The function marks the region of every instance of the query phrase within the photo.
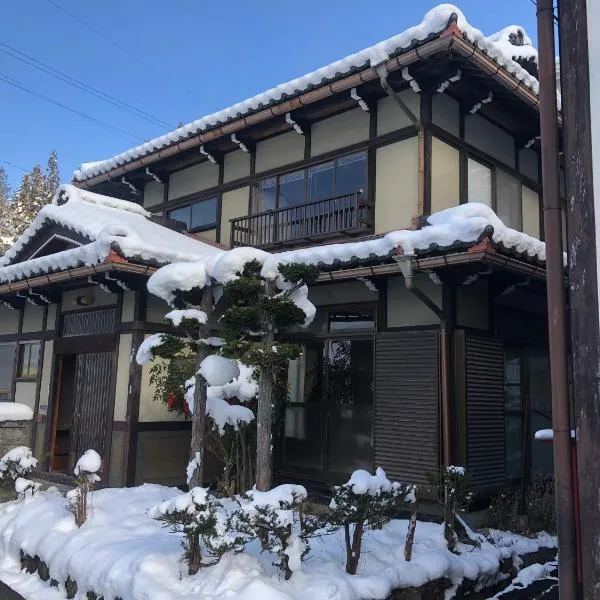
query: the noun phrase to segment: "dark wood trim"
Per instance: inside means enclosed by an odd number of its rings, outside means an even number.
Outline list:
[[[254,176],[256,172],[256,149],[254,146],[251,150],[250,155],[250,178]]]
[[[56,427],[56,421],[58,413],[58,404],[60,396],[60,389],[61,373],[63,358],[53,353],[51,364],[52,368],[48,402],[48,408],[46,416],[45,447],[46,451],[43,463],[45,471],[50,471],[52,464],[52,460],[54,449],[54,443]]]
[[[128,383],[128,395],[126,413],[126,442],[123,460],[124,460],[123,469],[125,484],[131,487],[135,482],[135,478],[137,447],[137,435],[141,394],[142,372],[142,366],[137,364],[136,360],[132,360],[130,364]],[[132,354],[137,351],[144,338],[144,333],[140,331],[132,333],[131,350]]]
[[[466,393],[466,350],[465,331],[462,329],[457,329],[454,334],[454,342],[451,348],[453,356],[453,367],[452,371],[454,382],[453,390],[455,402],[455,422],[456,426],[455,439],[455,458],[458,464],[467,466],[467,416]]]
[[[402,326],[398,326],[388,327],[384,330],[387,332],[399,331],[416,330],[440,330],[440,324],[433,324],[431,325],[420,325]]]
[[[55,337],[56,333],[53,329],[48,331],[31,332],[20,334],[10,334],[0,335],[0,343],[30,341],[51,339]]]
[[[376,314],[376,332],[378,333],[387,329],[387,316],[388,284],[388,278],[377,278],[376,283],[378,290],[378,298]]]
[[[142,332],[149,333],[173,333],[173,327],[167,324],[139,321],[132,321],[128,322],[122,322],[119,331],[121,333]]]
[[[137,432],[158,431],[178,431],[191,430],[191,421],[187,420],[188,421],[168,421],[138,422],[136,429]]]
[[[60,337],[55,340],[53,352],[55,355],[74,354],[105,352],[111,352],[115,350],[117,343],[117,336],[114,334],[100,334],[96,335],[84,335],[64,338]]]
[[[375,103],[370,107],[369,116],[369,137],[370,145],[367,151],[367,197],[370,203],[371,220],[374,228],[375,219],[376,187],[376,167],[377,149],[371,143],[377,136],[377,121],[378,117],[377,110],[377,106]]]
[[[32,435],[31,448],[35,453],[35,446],[37,434],[37,417],[39,409],[39,405],[41,390],[41,385],[46,345],[45,341],[40,341],[40,352],[38,370],[36,381],[36,390],[34,402],[34,415],[32,429]]]
[[[312,136],[312,124],[307,124],[303,126],[305,142],[304,149],[304,160],[308,160],[311,156]]]
[[[112,426],[113,431],[126,432],[128,429],[128,425],[127,421],[113,421]]]

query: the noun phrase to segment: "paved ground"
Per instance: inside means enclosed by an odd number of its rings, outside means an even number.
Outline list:
[[[25,600],[22,596],[18,594],[1,581],[0,582],[0,600]]]

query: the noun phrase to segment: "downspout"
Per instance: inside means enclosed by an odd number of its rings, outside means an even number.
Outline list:
[[[559,595],[561,599],[577,599],[577,541],[575,537],[575,514],[571,449],[571,432],[569,400],[564,269],[562,242],[562,209],[560,197],[558,146],[556,80],[555,72],[554,11],[553,0],[537,0],[537,19],[539,54],[538,62],[539,66],[540,127],[541,143],[543,200],[546,250],[547,290],[551,384],[554,463],[558,543],[560,560],[559,571]]]
[[[439,354],[441,387],[440,391],[441,399],[442,434],[442,463],[447,466],[452,464],[452,426],[450,412],[451,397],[450,382],[450,348],[449,319],[447,314],[428,296],[420,289],[414,286],[412,256],[396,256],[395,259],[399,266],[403,276],[406,288],[430,309],[440,320],[440,337]]]
[[[417,129],[418,151],[418,216],[424,215],[425,197],[425,138],[424,129],[421,121],[410,109],[398,94],[389,86],[388,77],[389,73],[384,62],[374,67],[379,77],[381,86],[389,97],[392,98],[399,107]]]

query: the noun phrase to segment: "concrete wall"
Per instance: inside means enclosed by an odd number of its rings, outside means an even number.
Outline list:
[[[378,148],[376,154],[376,171],[375,233],[385,232],[410,227],[413,217],[418,214],[418,145],[417,138],[415,137]]]
[[[271,138],[261,142],[256,145],[256,154],[255,169],[257,173],[279,167],[302,160],[304,157],[305,138],[294,131],[291,131]]]
[[[32,436],[32,421],[5,421],[0,423],[0,457],[13,448],[17,446],[31,446]]]
[[[413,123],[392,98],[386,97],[378,102],[377,109],[377,134],[380,135],[406,127],[413,125]],[[416,117],[420,119],[420,95],[409,89],[400,93],[400,97]]]
[[[311,127],[311,155],[316,156],[336,149],[345,147],[368,139],[369,135],[369,114],[361,109],[357,108],[326,119],[313,123]]]
[[[218,182],[218,178],[219,166],[207,161],[173,173],[169,178],[168,201],[184,196],[198,192],[216,186]]]
[[[145,184],[143,195],[143,206],[146,208],[159,204],[163,202],[164,190],[164,184],[159,183],[155,181],[151,181]]]
[[[0,305],[0,334],[13,334],[18,332],[19,321],[19,317],[20,311],[12,309],[2,305]]]
[[[250,154],[242,151],[241,149],[233,152],[227,153],[224,157],[224,172],[223,181],[225,183],[249,176],[250,172]]]
[[[237,217],[248,215],[249,199],[249,187],[245,186],[225,193],[222,196],[221,223],[221,243],[229,246],[230,241],[231,229],[230,219]]]
[[[404,277],[400,275],[388,278],[387,307],[387,327],[401,327],[421,325],[439,325],[439,317],[411,292],[405,288]],[[426,274],[416,274],[414,278],[414,284],[425,293],[440,307],[442,303],[442,286],[434,284]]]
[[[24,310],[22,330],[24,333],[42,331],[43,329],[44,306],[38,306],[27,303],[25,303]]]

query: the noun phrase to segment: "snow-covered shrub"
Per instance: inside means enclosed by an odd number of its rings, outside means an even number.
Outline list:
[[[375,476],[364,470],[355,471],[347,483],[333,488],[333,496],[329,506],[331,513],[330,517],[333,524],[344,529],[346,550],[346,571],[350,574],[356,574],[361,552],[362,537],[365,530],[370,529],[381,529],[407,502],[412,500],[413,487],[408,485],[396,482],[390,482],[382,468],[377,468]]]
[[[471,502],[472,495],[469,489],[470,479],[466,472],[464,467],[451,465],[441,467],[439,472],[428,476],[431,483],[438,488],[440,501],[443,507],[444,527],[444,534],[449,550],[453,550],[458,540],[456,533],[456,519],[457,515],[465,510]]]
[[[309,550],[308,540],[318,531],[322,531],[326,526],[324,518],[307,510],[307,493],[304,486],[285,484],[264,492],[254,489],[247,492],[242,500],[242,504],[232,517],[232,526],[250,539],[256,538],[260,541],[262,550],[271,552],[277,555],[277,560],[274,564],[284,572],[286,580],[290,578],[293,572],[301,569],[301,561]]]
[[[24,500],[29,497],[33,497],[37,493],[41,487],[41,483],[36,482],[22,477],[18,477],[15,481],[15,490],[17,494],[19,500]]]
[[[184,557],[188,566],[188,575],[194,575],[201,567],[216,564],[226,552],[240,552],[243,548],[243,537],[232,530],[229,524],[229,517],[219,500],[210,494],[208,488],[194,487],[188,492],[154,506],[148,513],[150,517],[158,520],[170,527],[172,531],[184,534]],[[212,562],[203,564],[202,548],[201,541]]]
[[[102,460],[99,454],[94,450],[88,449],[78,460],[74,469],[74,473],[76,477],[76,488],[67,492],[68,510],[74,514],[77,526],[79,527],[87,520],[88,497],[94,486],[100,479],[97,473],[101,468],[102,464]]]
[[[28,475],[38,463],[37,459],[33,455],[31,449],[25,446],[19,446],[8,451],[0,460],[0,479],[6,481],[15,482],[20,477],[24,477]]]

